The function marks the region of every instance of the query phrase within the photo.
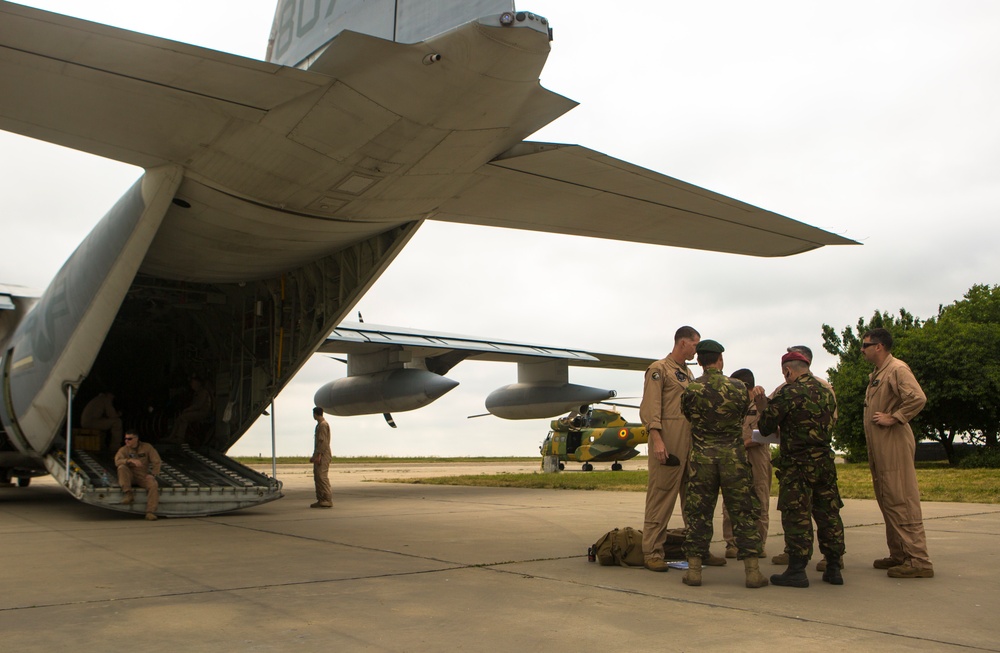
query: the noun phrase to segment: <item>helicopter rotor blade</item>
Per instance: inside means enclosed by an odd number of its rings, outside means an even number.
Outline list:
[[[491,413],[484,413],[482,414],[470,415],[466,417],[469,419],[481,417],[486,417],[492,415]]]

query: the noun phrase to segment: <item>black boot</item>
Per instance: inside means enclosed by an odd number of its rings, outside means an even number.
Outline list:
[[[806,588],[810,585],[805,571],[808,563],[808,558],[800,556],[790,556],[788,568],[781,574],[775,574],[770,577],[770,581],[772,585],[784,586],[802,588]]]
[[[827,565],[823,573],[822,580],[833,585],[843,585],[844,583],[841,571],[842,568],[840,556],[826,555]]]

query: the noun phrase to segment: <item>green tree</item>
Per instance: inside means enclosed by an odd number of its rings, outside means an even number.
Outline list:
[[[957,435],[991,448],[997,447],[1000,421],[1000,286],[975,285],[960,300],[940,309],[936,319],[928,320],[918,337],[909,362],[916,375],[918,367],[928,382],[921,381],[928,398],[928,404],[920,416],[924,436],[942,442],[951,461],[955,461],[953,445]]]
[[[954,446],[956,438],[963,437],[991,448],[997,448],[1000,429],[1000,286],[975,285],[961,299],[950,305],[939,307],[938,316],[922,321],[901,308],[898,318],[877,311],[869,322],[859,319],[855,330],[848,326],[839,335],[828,325],[823,325],[824,349],[838,357],[838,365],[829,371],[830,379],[837,393],[840,418],[836,427],[834,440],[837,447],[846,452],[848,460],[859,461],[868,458],[862,421],[864,396],[871,367],[861,355],[860,339],[867,330],[877,327],[887,328],[894,337],[893,355],[907,362],[928,397],[927,404],[911,425],[917,439],[929,439],[941,442],[951,462],[956,462]]]

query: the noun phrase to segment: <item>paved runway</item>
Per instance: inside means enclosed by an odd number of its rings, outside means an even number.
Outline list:
[[[286,484],[286,498],[247,511],[207,518],[144,520],[79,504],[48,479],[36,479],[29,488],[0,489],[0,651],[99,651],[123,648],[146,651],[607,651],[611,650],[722,651],[1000,651],[1000,505],[924,503],[925,523],[937,577],[897,581],[870,567],[872,559],[886,555],[882,517],[873,501],[848,501],[843,513],[848,536],[844,587],[829,586],[810,567],[811,588],[744,588],[742,563],[707,569],[702,588],[685,587],[677,570],[664,574],[587,563],[586,548],[610,527],[642,525],[643,494],[428,486],[364,482],[371,478],[468,472],[468,465],[392,465],[333,468],[334,509],[308,509],[313,497],[309,466],[281,468],[278,475]],[[474,468],[491,474],[511,466],[482,464]],[[780,552],[780,535],[769,542],[768,553]],[[772,536],[781,526],[772,502]],[[782,570],[762,560],[766,575]]]

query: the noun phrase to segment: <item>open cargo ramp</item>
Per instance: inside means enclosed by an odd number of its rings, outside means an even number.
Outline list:
[[[187,445],[157,447],[163,462],[158,480],[160,487],[160,500],[156,514],[160,516],[197,516],[217,514],[243,509],[282,498],[282,482],[249,468],[217,451],[191,448]],[[46,466],[55,479],[80,501],[92,505],[117,511],[144,514],[146,502],[146,489],[134,488],[135,502],[128,505],[121,504],[123,495],[112,459],[98,452],[73,450],[68,478],[64,450],[56,450],[45,457]]]

